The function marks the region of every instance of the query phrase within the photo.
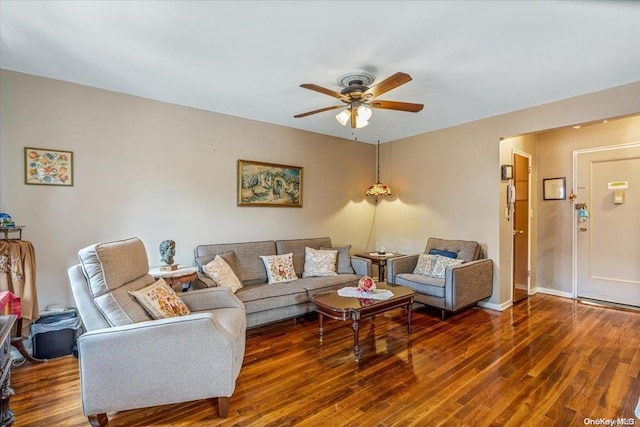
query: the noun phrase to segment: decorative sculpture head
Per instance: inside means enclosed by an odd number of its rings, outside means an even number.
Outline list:
[[[173,257],[175,254],[175,241],[171,240],[165,240],[160,243],[159,248],[160,253],[162,262],[166,264],[170,265],[174,263]]]

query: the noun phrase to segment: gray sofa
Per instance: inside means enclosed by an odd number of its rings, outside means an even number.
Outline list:
[[[337,275],[325,277],[301,277],[304,270],[305,246],[315,249],[332,248],[331,238],[327,237],[318,238],[214,244],[198,245],[195,250],[195,262],[199,268],[198,279],[191,284],[194,289],[205,287],[215,287],[216,283],[203,272],[203,267],[216,256],[231,252],[235,253],[235,265],[231,267],[244,286],[234,294],[245,304],[247,320],[247,328],[303,315],[313,311],[315,307],[311,300],[314,294],[349,286],[356,286],[360,278],[365,275],[372,276],[372,265],[370,260],[349,255],[350,244],[341,248],[339,254]],[[293,253],[293,263],[298,279],[287,283],[269,285],[266,270],[260,256],[267,255],[277,255]],[[352,269],[348,268],[349,261]]]
[[[443,279],[413,273],[420,254],[391,259],[387,261],[387,282],[413,288],[416,293],[415,301],[441,309],[441,318],[444,320],[446,312],[455,312],[473,305],[482,300],[491,296],[493,287],[493,264],[491,259],[483,259],[482,249],[477,241],[447,240],[436,238],[428,238],[424,253],[429,253],[433,250],[453,252],[457,254],[457,258],[465,261],[460,265],[447,268]]]

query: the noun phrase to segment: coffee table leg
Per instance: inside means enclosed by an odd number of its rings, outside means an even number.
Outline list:
[[[411,301],[407,306],[407,322],[408,334],[411,335],[412,331],[412,307],[413,305]]]
[[[322,313],[318,313],[319,321],[319,341],[322,342],[323,340],[323,321],[324,317]]]
[[[352,325],[352,326],[354,333],[354,348],[355,362],[359,362],[359,319],[354,319]]]

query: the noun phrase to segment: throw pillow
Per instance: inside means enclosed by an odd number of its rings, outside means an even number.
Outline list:
[[[242,284],[230,266],[220,255],[216,255],[214,259],[205,265],[203,268],[204,273],[214,280],[218,286],[227,287],[231,289],[231,291],[235,293],[238,289],[242,288]]]
[[[344,245],[346,246],[330,248],[320,247],[321,250],[337,250],[338,252],[336,271],[339,274],[355,274],[355,271],[352,266],[350,253],[351,245]]]
[[[436,255],[432,255],[424,253],[420,253],[416,266],[414,269],[413,273],[422,275],[431,276],[433,271],[434,265],[435,265]]]
[[[268,284],[279,283],[284,283],[293,281],[298,278],[293,265],[292,253],[287,254],[266,256],[260,256],[265,266],[268,278]]]
[[[430,276],[436,278],[441,278],[441,279],[445,278],[446,268],[451,267],[462,264],[464,260],[453,259],[451,258],[438,255],[435,255],[436,259],[433,267],[433,271],[431,272]]]
[[[160,278],[154,283],[142,289],[135,291],[129,291],[154,319],[158,319],[181,316],[190,314],[190,310],[182,300],[166,282],[164,279]]]
[[[315,277],[336,276],[336,262],[338,254],[338,250],[317,250],[309,247],[305,247],[305,254],[304,271],[301,277]]]
[[[439,255],[450,258],[457,258],[458,253],[454,252],[445,250],[434,249],[430,249],[428,254],[435,255]]]

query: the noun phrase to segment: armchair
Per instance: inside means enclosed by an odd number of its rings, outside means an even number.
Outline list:
[[[482,253],[480,245],[473,241],[449,240],[434,238],[429,238],[424,253],[430,253],[433,249],[457,253],[457,259],[463,259],[464,263],[446,269],[445,278],[441,279],[413,273],[419,258],[418,254],[391,259],[387,261],[387,282],[410,287],[416,292],[415,301],[441,309],[441,317],[444,321],[446,311],[455,312],[467,307],[474,305],[479,301],[491,296],[493,287],[493,265],[491,259],[481,259]]]
[[[73,295],[86,331],[78,340],[79,363],[83,412],[93,426],[105,426],[108,422],[107,413],[117,411],[217,397],[219,415],[224,418],[228,415],[229,401],[244,359],[246,320],[244,305],[225,287],[197,290],[179,295],[192,313],[188,315],[154,320],[128,292],[146,287],[156,281],[148,274],[148,261],[144,244],[137,237],[125,240],[93,245],[79,251],[80,264],[75,265],[68,270]]]

